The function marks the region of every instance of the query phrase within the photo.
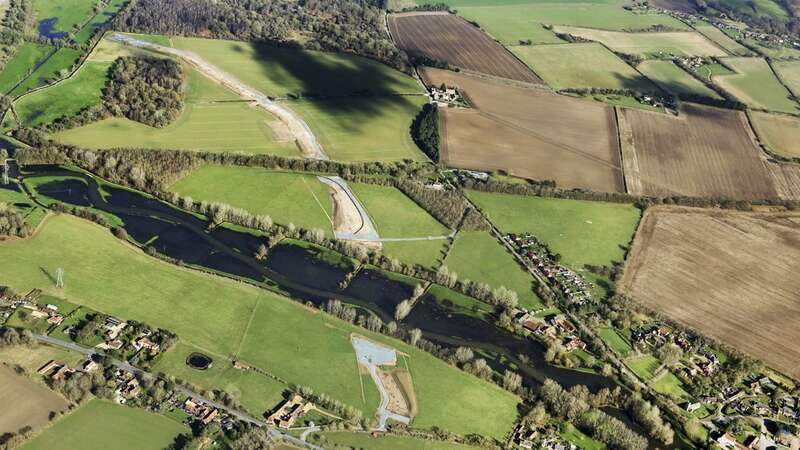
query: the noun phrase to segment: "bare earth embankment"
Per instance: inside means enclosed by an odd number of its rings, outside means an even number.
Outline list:
[[[603,104],[557,95],[518,83],[506,82],[438,69],[424,68],[423,76],[427,84],[457,86],[474,107],[470,109],[440,108],[442,145],[442,161],[453,167],[483,170],[504,170],[520,177],[538,180],[554,180],[560,186],[571,188],[584,188],[604,192],[620,192],[624,190],[614,114],[613,109]]]
[[[400,48],[413,55],[423,55],[434,60],[446,62],[450,65],[499,77],[540,84],[542,80],[501,45],[486,35],[483,31],[452,13],[418,13],[394,14],[389,17],[389,28],[392,36]]]
[[[756,144],[744,113],[686,103],[682,108],[679,117],[640,110],[619,108],[618,113],[620,128],[623,132],[622,151],[628,190],[631,194],[660,196],[678,195],[745,199],[758,199],[773,198],[778,195],[766,163],[766,157]]]
[[[656,207],[647,211],[639,228],[621,285],[622,291],[645,305],[724,343],[765,361],[769,365],[795,378],[800,377],[800,296],[800,277],[797,272],[800,255],[800,213],[752,213],[688,208]]]

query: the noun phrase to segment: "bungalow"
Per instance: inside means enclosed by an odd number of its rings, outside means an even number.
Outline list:
[[[87,359],[82,366],[81,370],[85,372],[92,372],[99,369],[100,365],[91,359]]]
[[[59,314],[53,314],[55,315],[51,315],[48,319],[47,322],[51,324],[57,325],[61,324],[64,321],[65,317]]]

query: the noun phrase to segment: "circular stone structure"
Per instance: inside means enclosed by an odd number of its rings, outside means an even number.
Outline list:
[[[197,370],[205,370],[212,366],[213,359],[206,355],[196,352],[189,355],[186,360],[186,364],[190,367]]]

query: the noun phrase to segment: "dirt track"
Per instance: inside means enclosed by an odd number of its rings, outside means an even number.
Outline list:
[[[363,207],[351,191],[344,180],[338,177],[319,176],[319,180],[329,186],[333,204],[334,214],[333,224],[336,237],[343,240],[358,240],[370,245],[380,247],[379,236],[374,225]]]
[[[539,89],[479,78],[466,74],[428,68],[424,68],[423,76],[428,84],[458,86],[468,97],[475,109],[440,109],[442,121],[443,160],[450,166],[483,170],[505,170],[518,176],[533,179],[554,179],[560,187],[585,188],[603,192],[620,192],[624,190],[614,114],[611,108],[602,104],[553,94]]]
[[[779,370],[800,379],[800,296],[800,277],[797,272],[800,255],[800,213],[746,213],[729,211],[658,207],[647,210],[639,228],[621,285],[621,290],[646,305],[709,336],[762,360]]]
[[[505,78],[534,83],[542,83],[542,80],[525,65],[501,45],[489,37],[481,30],[455,15],[447,13],[416,13],[393,14],[389,18],[390,31],[398,47],[412,54],[421,54],[438,61],[444,61],[451,65]]]
[[[212,65],[192,52],[167,47],[139,40],[125,35],[115,34],[111,39],[123,44],[179,57],[208,77],[225,86],[245,98],[252,99],[256,105],[277,117],[282,122],[286,125],[298,144],[304,156],[315,159],[328,159],[309,126],[301,117],[285,106],[271,100],[264,94],[245,84],[231,75]]]
[[[748,199],[776,198],[777,193],[761,149],[757,147],[743,113],[692,104],[684,104],[679,117],[635,109],[619,108],[618,115],[621,131],[630,130],[632,137],[630,142],[623,136],[623,159],[626,168],[625,175],[629,192],[633,194],[659,196],[678,195]]]

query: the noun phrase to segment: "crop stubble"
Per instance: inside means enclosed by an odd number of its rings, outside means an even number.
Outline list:
[[[660,196],[677,195],[747,199],[775,198],[778,194],[764,156],[756,144],[743,113],[692,104],[684,104],[679,117],[639,110],[619,108],[617,112],[621,130],[623,130],[622,151],[625,168],[626,185],[631,194]]]

